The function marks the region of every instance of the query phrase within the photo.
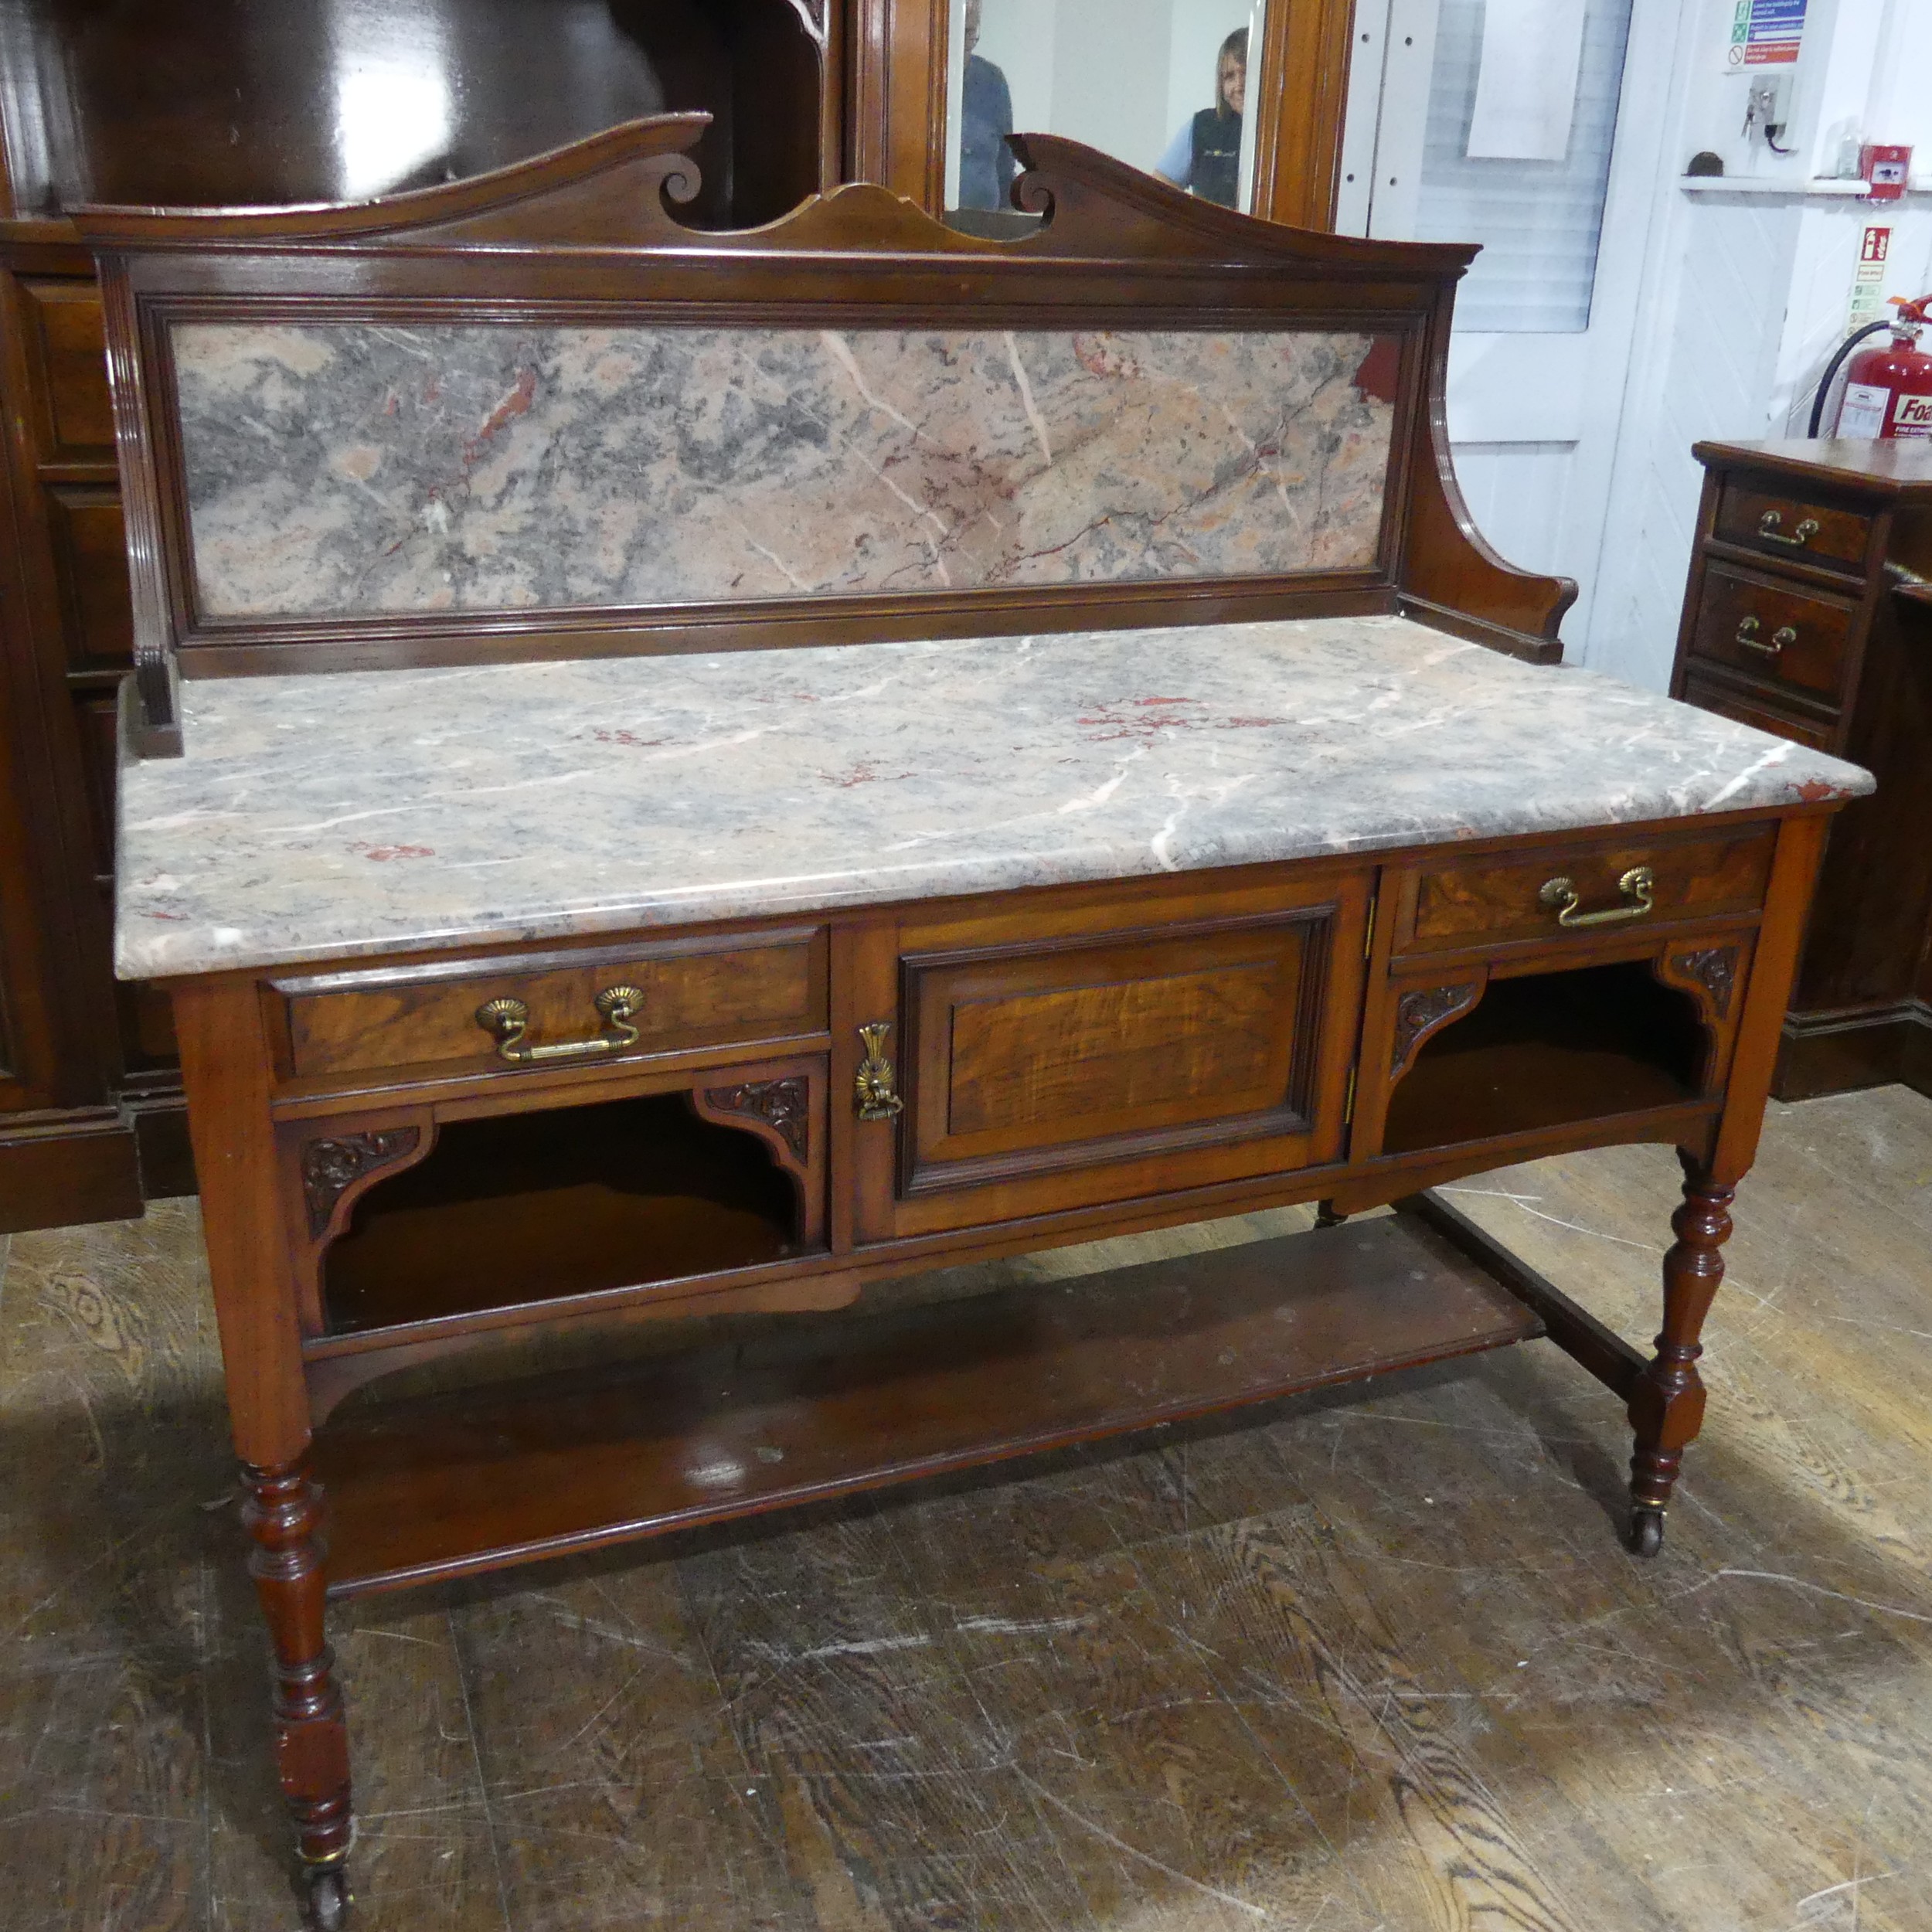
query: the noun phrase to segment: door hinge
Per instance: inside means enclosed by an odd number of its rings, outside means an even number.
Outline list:
[[[1356,1095],[1358,1067],[1352,1065],[1349,1072],[1344,1108],[1344,1125],[1352,1125]]]
[[[1379,897],[1372,897],[1368,906],[1362,955],[1366,961],[1372,957]]]

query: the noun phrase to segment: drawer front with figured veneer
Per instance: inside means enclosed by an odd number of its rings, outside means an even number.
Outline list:
[[[1723,664],[1760,679],[1836,702],[1842,695],[1855,611],[1849,605],[1797,590],[1787,583],[1712,563],[1707,569],[1702,603],[1690,648],[1692,658]]]
[[[1723,541],[1756,549],[1766,555],[1856,575],[1863,573],[1872,520],[1866,512],[1798,500],[1729,481],[1722,487],[1713,532]]]
[[[1645,839],[1563,845],[1549,842],[1526,855],[1502,854],[1421,871],[1415,876],[1413,903],[1398,930],[1394,954],[1400,958],[1524,943],[1578,940],[1687,920],[1749,914],[1762,908],[1775,843],[1773,828],[1760,825],[1692,840]]]
[[[668,1053],[787,1041],[823,1032],[827,1023],[826,945],[824,929],[814,927],[602,948],[394,971],[379,970],[274,982],[287,1018],[287,1072],[298,1079],[328,1078],[438,1064],[457,1070],[562,1066],[634,1054]]]
[[[1281,1141],[1280,1166],[1305,1164],[1313,1126],[1315,1048],[1335,909],[1325,905],[1270,917],[1053,945],[1032,944],[960,954],[910,956],[903,963],[908,1034],[901,1181],[906,1193],[1043,1174],[1175,1149],[1247,1139]]]

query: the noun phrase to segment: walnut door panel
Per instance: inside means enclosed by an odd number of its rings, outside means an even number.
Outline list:
[[[1354,881],[1317,900],[1241,917],[903,954],[895,1232],[906,1233],[1302,1167],[1339,1155],[1345,1061],[1351,1050],[1366,888]]]
[[[1550,841],[1521,854],[1505,853],[1417,871],[1402,898],[1395,950],[1398,959],[1519,944],[1586,944],[1621,930],[1645,929],[1683,920],[1752,913],[1761,909],[1769,880],[1775,834],[1771,826],[1753,825],[1690,840],[1648,838],[1573,844]],[[1649,872],[1649,883],[1639,892],[1624,882],[1639,868]],[[1552,889],[1567,881],[1567,892]]]
[[[286,1025],[285,1072],[298,1080],[332,1080],[407,1067],[517,1070],[499,1058],[494,1036],[478,1019],[486,1002],[519,1002],[526,1013],[521,1043],[542,1051],[594,1041],[611,1029],[597,1000],[607,990],[628,986],[640,995],[628,1012],[638,1037],[607,1056],[691,1052],[726,1045],[773,1043],[822,1033],[826,1026],[826,947],[823,928],[810,927],[648,943],[400,971],[375,970],[274,982]]]

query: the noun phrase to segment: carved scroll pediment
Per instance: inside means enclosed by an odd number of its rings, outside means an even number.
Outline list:
[[[1155,176],[1063,137],[1032,133],[1010,138],[1025,169],[1012,189],[1015,207],[1043,217],[1036,233],[1014,240],[990,240],[955,231],[909,199],[875,184],[850,183],[808,199],[783,219],[752,230],[698,233],[679,223],[670,205],[692,201],[700,182],[689,151],[710,124],[707,114],[663,115],[623,124],[567,147],[459,181],[350,205],[226,209],[83,206],[73,216],[85,240],[104,254],[189,247],[383,253],[474,247],[611,250],[689,247],[709,256],[868,254],[1009,260],[1082,259],[1117,263],[1298,265],[1345,280],[1386,277],[1447,281],[1460,274],[1475,251],[1458,245],[1374,243],[1260,222],[1184,193]]]

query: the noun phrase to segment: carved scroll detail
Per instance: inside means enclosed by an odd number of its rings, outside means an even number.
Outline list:
[[[1403,995],[1398,1004],[1390,1061],[1391,1080],[1404,1071],[1421,1041],[1451,1018],[1473,1005],[1481,991],[1481,982],[1470,982],[1456,985],[1412,990]]]
[[[1721,1020],[1729,1016],[1736,984],[1740,949],[1735,945],[1708,947],[1672,956],[1669,962],[1670,971],[1695,981],[1703,988],[1710,1000],[1713,1018]]]
[[[802,1075],[705,1090],[706,1104],[720,1113],[747,1114],[759,1119],[777,1133],[801,1162],[808,1158],[810,1133],[809,1083]]]
[[[342,1193],[366,1175],[414,1151],[420,1142],[421,1131],[413,1126],[389,1130],[349,1134],[311,1141],[304,1146],[301,1158],[302,1182],[311,1235],[318,1238],[325,1231]]]

